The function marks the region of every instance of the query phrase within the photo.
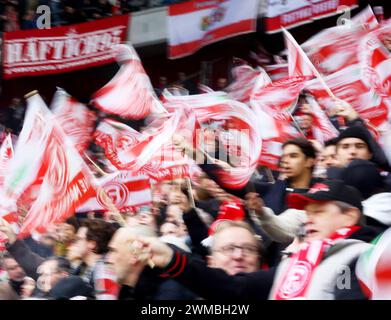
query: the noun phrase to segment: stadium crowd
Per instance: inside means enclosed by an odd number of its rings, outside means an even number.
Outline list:
[[[366,299],[370,296],[357,267],[359,259],[391,225],[391,168],[385,147],[378,140],[367,123],[348,102],[335,98],[327,116],[337,132],[335,138],[322,142],[316,140],[315,128],[318,117],[310,103],[311,95],[307,90],[302,90],[292,111],[293,125],[301,136],[283,139],[277,169],[258,165],[248,182],[241,187],[227,186],[220,173],[237,165],[235,155],[222,146],[221,136],[214,133],[235,128],[236,122],[222,121],[210,121],[202,127],[209,139],[202,151],[184,139],[175,141],[175,150],[197,161],[199,172],[191,181],[185,178],[160,181],[152,187],[152,202],[121,213],[112,210],[80,212],[40,233],[35,233],[24,239],[19,238],[11,224],[0,218],[0,233],[5,240],[0,263],[0,299],[30,299],[193,300],[197,299],[249,301],[258,300],[319,299],[323,300]],[[59,22],[74,23],[113,14],[109,1],[65,1]],[[9,113],[3,115],[1,121],[4,125],[1,141],[13,131],[15,142],[22,127],[26,107],[21,99],[14,98]],[[186,80],[181,73],[175,87],[168,87],[166,78],[162,75],[155,89],[156,95],[164,100],[164,89],[186,91],[191,94],[200,93],[200,87]],[[116,169],[105,157],[105,150],[95,144],[88,150],[103,172],[112,172]],[[75,10],[75,5],[94,6],[91,15],[82,17],[75,14],[89,10]],[[213,89],[223,91],[231,88],[226,79],[220,78]],[[341,282],[341,267],[348,268],[349,286]],[[221,148],[227,154],[226,161],[221,160]],[[91,170],[99,174],[98,168],[89,162]],[[8,6],[8,16],[18,1]],[[39,1],[54,5],[56,1]],[[14,11],[16,25],[17,15]]]
[[[52,26],[58,26],[86,22],[95,20],[110,16],[123,14],[172,4],[182,2],[184,0],[67,0],[63,1],[55,0],[2,0],[0,3],[0,32],[7,32],[11,31],[37,29],[37,19],[39,15],[37,8],[42,5],[48,6],[51,11],[51,22]]]

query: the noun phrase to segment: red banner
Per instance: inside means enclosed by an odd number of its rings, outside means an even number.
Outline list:
[[[23,76],[35,76],[73,71],[75,70],[94,67],[101,65],[110,63],[115,61],[115,52],[112,50],[113,46],[118,44],[126,40],[129,19],[129,15],[122,15],[85,23],[48,29],[42,29],[8,32],[4,33],[3,58],[4,79],[8,79]]]
[[[344,9],[343,6],[348,6],[351,8],[357,7],[358,0],[297,0],[293,1],[269,1],[265,18],[265,33],[272,33],[280,31],[282,26],[287,29],[311,22],[314,20],[323,18],[337,14],[342,12],[338,10]]]

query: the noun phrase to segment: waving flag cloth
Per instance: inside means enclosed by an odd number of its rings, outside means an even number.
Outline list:
[[[265,71],[261,68],[254,69],[248,65],[242,65],[235,67],[232,71],[235,80],[225,90],[228,94],[231,99],[245,103],[248,103],[253,90],[256,84],[263,86],[258,82],[263,82],[265,85],[271,82],[270,78],[268,76]]]
[[[224,121],[229,120],[232,129],[239,132],[244,141],[241,142],[241,156],[248,159],[245,163],[241,162],[239,166],[233,167],[229,169],[220,169],[216,171],[220,184],[225,187],[234,189],[243,187],[248,182],[256,167],[258,158],[262,147],[262,134],[260,126],[257,122],[254,113],[245,105],[237,101],[232,100],[226,95],[222,93],[212,93],[208,94],[204,94],[188,96],[168,96],[166,102],[165,106],[168,110],[183,109],[191,110],[200,124],[207,123],[211,121]],[[198,142],[195,146],[203,148]]]
[[[4,176],[10,160],[13,156],[13,152],[11,136],[10,137],[9,133],[3,142],[0,148],[0,189],[3,184],[4,180]],[[7,241],[7,237],[2,233],[0,233],[0,251],[4,251],[6,248],[5,249],[5,244]],[[16,218],[14,214],[2,216],[7,222],[11,222],[12,223],[15,218]]]
[[[107,113],[115,114],[128,119],[143,119],[152,112],[158,113],[162,111],[162,107],[154,91],[149,78],[145,71],[137,54],[133,47],[125,45],[119,45],[114,49],[118,51],[117,60],[121,65],[120,69],[111,81],[93,95],[93,102],[98,108]]]
[[[13,157],[13,151],[12,140],[10,134],[8,134],[6,138],[4,140],[0,148],[0,187],[3,185],[4,181],[5,173],[11,158]]]
[[[391,53],[386,49],[381,41],[382,36],[391,34],[391,23],[389,23],[382,28],[368,34],[362,41],[357,54],[360,62],[363,82],[367,85],[368,88],[373,88],[380,96],[387,98],[391,93]]]
[[[316,76],[314,71],[314,67],[300,46],[289,32],[283,28],[283,34],[284,32],[286,46],[288,53],[288,73],[290,77],[301,76],[305,76],[312,77]]]
[[[263,129],[264,135],[263,148],[258,162],[273,169],[277,169],[277,165],[281,154],[281,146],[286,139],[300,136],[300,133],[296,130],[292,124],[292,114],[296,106],[299,95],[309,77],[293,77],[273,82],[265,87],[259,89],[252,94],[250,105]]]
[[[51,122],[47,122],[46,116],[47,110],[43,101],[37,94],[28,100],[28,105],[22,130],[19,136],[15,149],[14,155],[11,159],[5,173],[3,186],[0,190],[0,214],[3,218],[12,220],[15,232],[19,229],[16,223],[18,219],[17,213],[19,204],[18,203],[22,195],[29,194],[34,185],[39,185],[42,176],[42,172],[41,168],[46,145],[53,125]]]
[[[113,120],[109,119],[105,119],[100,122],[94,134],[95,143],[103,148],[106,156],[111,163],[118,169],[123,169],[127,166],[120,160],[123,158],[122,154],[129,148],[135,145],[141,140],[142,134],[128,126],[120,122]]]
[[[117,209],[121,212],[131,210],[139,206],[152,204],[152,195],[150,187],[150,181],[148,177],[144,175],[135,175],[130,171],[124,170],[99,178],[97,182],[96,194],[92,196],[83,204],[77,208],[77,212],[98,211],[105,211],[110,210],[113,203]],[[106,198],[103,194],[103,192],[110,198],[112,203],[108,203]]]
[[[337,137],[339,134],[338,130],[333,125],[325,112],[320,106],[314,98],[310,96],[307,96],[307,100],[311,107],[311,114],[313,118],[313,125],[312,129],[314,134],[314,139],[323,144],[324,142]]]
[[[35,95],[28,99],[28,103],[40,102],[41,108],[45,111],[43,116],[45,123],[52,123],[51,130],[45,145],[42,146],[44,150],[41,163],[41,170],[44,174],[38,195],[36,200],[31,207],[24,219],[20,230],[19,237],[27,236],[34,230],[41,232],[53,224],[63,221],[71,216],[76,212],[76,208],[79,206],[95,193],[93,185],[93,177],[83,160],[69,138],[65,135],[62,129],[58,124],[54,116],[44,104],[39,96]]]
[[[362,288],[369,298],[373,300],[387,300],[391,299],[391,230],[389,229],[373,241],[373,247],[361,255],[356,264],[356,274]]]
[[[277,81],[289,77],[288,72],[288,64],[286,63],[282,64],[280,64],[268,65],[264,67],[265,70],[269,76],[272,81]]]
[[[184,176],[188,175],[188,168],[183,167],[189,164],[180,154],[175,152],[172,142],[172,134],[182,132],[181,126],[187,121],[175,121],[175,123],[169,120],[171,124],[176,124],[176,128],[170,128],[164,122],[166,118],[154,120],[142,133],[140,133],[125,125],[116,121],[106,119],[100,123],[95,133],[95,140],[97,144],[104,148],[106,156],[114,166],[121,170],[131,170],[134,174],[138,174],[142,173],[148,175],[153,179],[157,181],[173,179],[182,173]],[[136,161],[137,155],[146,157],[143,161],[137,165]],[[154,150],[154,152],[148,151],[149,150]],[[176,116],[179,116],[179,111]]]
[[[359,25],[363,26],[366,30],[370,30],[371,31],[376,29],[379,25],[378,21],[370,5],[367,6],[367,7],[352,18],[351,21],[354,25]]]
[[[323,78],[336,97],[349,103],[359,114],[361,118],[368,122],[371,126],[376,128],[385,123],[387,120],[389,112],[389,104],[388,99],[382,98],[374,89],[370,89],[363,83],[361,69],[359,65],[353,65]],[[307,83],[306,89],[314,96],[322,107],[326,110],[333,110],[334,106],[333,99],[329,96],[324,87],[316,78]]]
[[[58,88],[53,99],[52,106],[51,108],[55,116],[57,121],[66,134],[71,140],[81,155],[89,146],[95,125],[96,117],[95,113],[91,111],[84,105],[75,100],[62,89]]]
[[[246,0],[246,5],[240,0],[224,0],[226,1],[214,0],[210,1],[204,0],[193,0],[171,5],[167,8],[168,42],[168,58],[174,59],[186,56],[192,54],[204,46],[214,42],[238,35],[256,31],[256,19],[258,11],[258,0]]]
[[[357,52],[360,41],[368,32],[377,26],[377,20],[369,6],[358,14],[347,24],[325,29],[315,35],[301,45],[304,50],[312,62],[322,74],[327,75],[334,73],[354,64],[358,63]]]

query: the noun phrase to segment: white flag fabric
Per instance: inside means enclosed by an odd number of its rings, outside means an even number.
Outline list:
[[[8,134],[6,138],[4,140],[0,148],[0,186],[2,186],[4,181],[4,177],[9,163],[13,155],[13,151],[12,140],[10,134]]]
[[[224,1],[214,0],[210,1],[200,0],[193,0],[177,4],[169,5],[167,14],[168,18],[168,58],[173,59],[183,57],[192,54],[202,47],[211,43],[231,37],[256,31],[256,20],[258,12],[259,0],[246,0],[245,3],[241,0],[228,0]]]
[[[89,198],[84,204],[77,208],[77,212],[98,211],[106,211],[111,209],[113,203],[119,211],[126,211],[138,206],[149,205],[152,203],[152,195],[149,177],[142,175],[135,175],[130,171],[119,171],[112,174],[99,178],[97,184],[97,190],[96,194]],[[104,192],[109,197],[112,202],[108,204],[106,196],[102,194]]]
[[[93,99],[95,105],[104,112],[118,115],[124,118],[133,119],[143,119],[152,112],[158,113],[161,112],[162,107],[154,91],[151,83],[134,48],[129,45],[119,45],[114,49],[118,51],[117,59],[121,66],[119,70],[112,80],[94,94]]]
[[[96,118],[95,113],[91,111],[84,105],[73,98],[62,89],[58,88],[54,96],[51,108],[59,124],[75,146],[81,155],[89,146],[94,129]]]

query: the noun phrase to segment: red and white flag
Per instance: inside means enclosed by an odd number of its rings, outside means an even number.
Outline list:
[[[366,8],[354,16],[351,20],[351,21],[354,25],[358,25],[363,26],[367,30],[372,30],[376,29],[379,25],[379,21],[378,23],[376,16],[373,11],[370,5],[369,4]]]
[[[368,33],[359,25],[343,25],[325,29],[312,37],[304,43],[301,46],[307,54],[311,61],[322,74],[327,75],[334,73],[358,62],[357,55],[357,51],[362,37],[363,37]]]
[[[363,82],[370,88],[374,89],[378,94],[384,97],[389,97],[391,93],[391,54],[384,46],[380,39],[382,35],[386,33],[391,34],[391,23],[378,30],[370,33],[362,40],[357,54],[360,62]]]
[[[112,80],[94,94],[93,99],[95,105],[104,112],[118,115],[124,118],[133,119],[142,119],[146,117],[152,112],[158,113],[162,111],[162,106],[155,93],[149,78],[145,71],[139,58],[134,48],[127,45],[118,45],[115,50],[117,50],[117,60],[121,65],[120,69]]]
[[[45,144],[41,147],[44,149],[39,171],[44,174],[37,197],[24,219],[18,237],[28,236],[34,230],[41,232],[45,230],[53,224],[63,221],[73,215],[79,206],[95,193],[93,182],[94,178],[78,152],[70,140],[64,133],[62,129],[57,122],[53,114],[47,109],[42,100],[41,107],[44,111],[43,117],[45,124],[52,124],[50,127],[50,132]],[[42,99],[36,95],[28,99],[32,103]]]
[[[117,168],[120,169],[126,167],[122,160],[122,155],[127,149],[132,147],[137,144],[142,137],[142,134],[128,126],[120,122],[113,120],[109,119],[105,119],[100,122],[94,134],[95,143],[102,147],[108,160]]]
[[[355,273],[364,292],[370,300],[389,300],[391,296],[391,230],[389,229],[374,240],[371,247],[360,256],[356,264]]]
[[[296,106],[299,95],[308,79],[307,77],[295,77],[281,80],[272,83],[254,93],[252,96],[250,105],[257,117],[258,121],[262,127],[264,135],[261,154],[259,158],[259,164],[263,165],[275,170],[278,168],[278,162],[281,155],[282,145],[285,139],[302,136],[292,124],[292,113]]]
[[[144,175],[135,175],[130,171],[119,171],[112,174],[99,178],[97,182],[96,193],[90,197],[87,201],[77,208],[77,212],[100,211],[107,211],[111,210],[113,204],[121,212],[130,210],[143,205],[150,205],[152,202],[152,195],[150,181],[148,177]],[[106,195],[108,196],[111,201],[109,204]]]
[[[284,64],[277,64],[265,66],[265,70],[269,76],[272,81],[277,81],[289,77],[288,70],[288,64],[286,63]]]
[[[230,98],[237,101],[248,104],[253,91],[257,88],[263,87],[270,83],[271,81],[269,77],[265,71],[261,68],[254,69],[248,65],[242,65],[235,67],[232,71],[235,80],[225,90]]]
[[[363,82],[361,69],[359,65],[352,65],[326,77],[324,79],[327,85],[337,98],[341,99],[349,103],[359,114],[361,118],[369,122],[372,126],[377,127],[387,121],[389,113],[389,104],[388,100],[379,95],[374,89],[369,89]],[[315,97],[324,110],[333,110],[335,104],[333,100],[328,94],[323,85],[318,79],[314,79],[307,83],[306,89]]]
[[[331,122],[324,110],[322,109],[314,98],[309,96],[306,98],[311,107],[311,112],[313,119],[313,124],[312,129],[314,136],[315,140],[321,143],[337,137],[339,134],[338,130],[334,126]]]
[[[104,148],[108,158],[119,170],[131,170],[135,172],[139,170],[152,159],[161,148],[167,143],[171,141],[173,136],[178,129],[181,116],[181,112],[174,113],[176,114],[169,115],[155,121],[150,125],[135,139],[134,144],[130,144],[129,137],[128,135],[120,139],[120,134],[116,134],[118,138],[107,140],[109,136],[102,127],[98,128],[96,135],[96,143],[100,145]],[[117,139],[126,140],[125,144],[112,145]],[[111,150],[107,149],[111,145]],[[104,131],[104,135],[100,134]]]
[[[67,136],[69,137],[81,155],[87,149],[91,141],[95,125],[96,117],[95,113],[89,110],[86,106],[79,102],[69,95],[62,89],[58,88],[53,99],[51,108],[55,116],[57,121],[64,131]]]
[[[13,151],[12,140],[10,134],[8,134],[6,138],[4,140],[0,148],[0,187],[3,185],[4,179],[5,174],[11,158],[13,157]]]
[[[254,113],[245,104],[232,100],[225,94],[217,93],[203,94],[194,96],[168,97],[165,106],[168,110],[183,109],[191,110],[200,124],[209,123],[212,121],[218,122],[223,121],[229,121],[232,130],[239,131],[239,136],[243,138],[240,144],[240,156],[248,160],[243,162],[239,161],[238,165],[227,169],[221,169],[216,171],[220,184],[225,187],[235,189],[243,187],[248,182],[256,167],[262,146],[262,130],[257,121]],[[203,149],[202,143],[196,142],[196,147]]]
[[[301,76],[310,76],[308,77],[316,76],[315,68],[303,50],[297,42],[289,32],[283,28],[283,32],[285,37],[285,41],[288,54],[288,73],[290,77]]]
[[[192,0],[181,3],[170,5],[167,12],[168,20],[168,58],[173,59],[183,57],[192,54],[202,47],[214,42],[238,35],[256,31],[256,19],[258,11],[258,0],[246,0],[245,6],[241,0],[227,0],[223,1],[217,0]]]

